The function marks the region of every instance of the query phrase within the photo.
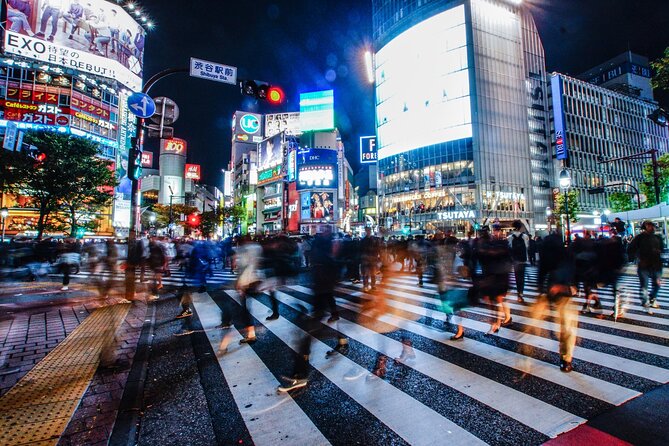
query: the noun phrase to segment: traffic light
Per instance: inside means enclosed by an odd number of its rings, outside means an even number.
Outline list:
[[[245,95],[255,97],[256,99],[266,101],[274,105],[278,105],[284,102],[285,98],[285,94],[280,87],[270,85],[269,83],[263,81],[251,80],[240,80],[240,89],[242,94]]]
[[[188,218],[188,224],[193,227],[196,227],[200,225],[200,215],[196,213],[192,213],[194,214],[190,214]]]
[[[132,147],[129,152],[128,173],[128,177],[132,180],[138,180],[141,176],[142,171],[141,162],[141,158],[142,152],[136,148]]]
[[[36,166],[42,164],[47,159],[47,155],[37,147],[33,145],[32,145],[28,147],[27,153],[28,157],[34,160]]]

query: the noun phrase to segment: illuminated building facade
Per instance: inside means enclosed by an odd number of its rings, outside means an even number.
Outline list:
[[[545,220],[545,208],[549,205],[552,169],[549,134],[548,98],[545,80],[544,51],[532,17],[515,2],[498,0],[473,0],[411,1],[373,0],[377,131],[380,225],[390,232],[429,232],[451,227],[461,234],[477,225],[491,223],[497,219],[503,224],[519,218],[530,228]]]
[[[0,61],[0,132],[4,133],[9,123],[23,133],[33,130],[55,131],[89,139],[98,144],[100,157],[113,161],[120,185],[114,190],[114,204],[99,217],[98,235],[127,236],[130,212],[130,181],[127,176],[128,152],[132,138],[136,133],[135,120],[127,106],[127,97],[142,86],[145,28],[152,26],[148,21],[133,17],[132,12],[117,3],[104,0],[91,0],[87,3],[98,12],[115,18],[118,29],[100,24],[97,29],[99,38],[93,45],[86,36],[86,27],[95,27],[89,23],[99,23],[94,16],[88,21],[66,21],[63,15],[53,16],[48,21],[40,16],[50,9],[46,0],[34,0],[21,16],[8,16],[7,0],[2,0],[2,50]],[[13,197],[3,194],[3,205],[10,209],[7,225],[7,234],[34,235],[35,210],[29,207],[27,197]],[[109,40],[102,38],[109,33]]]

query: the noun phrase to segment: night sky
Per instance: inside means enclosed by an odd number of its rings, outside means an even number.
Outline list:
[[[226,168],[230,157],[232,113],[237,109],[267,113],[299,110],[299,92],[335,89],[335,120],[346,145],[348,157],[357,169],[358,136],[374,134],[373,88],[366,80],[363,59],[364,50],[372,45],[371,0],[294,0],[228,1],[138,0],[138,4],[145,7],[156,26],[147,37],[145,64],[146,78],[163,69],[187,65],[191,56],[238,67],[240,77],[267,81],[281,86],[287,93],[287,103],[277,108],[241,96],[238,87],[189,77],[183,73],[160,81],[150,92],[152,96],[168,96],[180,106],[181,116],[175,125],[175,135],[189,142],[189,162],[202,164],[204,183],[221,186],[221,169]],[[669,0],[525,0],[535,19],[546,50],[548,70],[576,75],[628,49],[656,59],[669,44]],[[659,100],[667,106],[669,97],[662,95]],[[157,144],[149,142],[147,148],[154,151]]]

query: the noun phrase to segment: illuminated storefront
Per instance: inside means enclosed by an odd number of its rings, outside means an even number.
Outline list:
[[[544,216],[550,195],[551,162],[545,82],[545,72],[542,46],[531,16],[516,5],[500,0],[472,0],[424,2],[405,7],[391,0],[380,0],[373,3],[375,58],[377,149],[379,180],[379,214],[381,226],[390,233],[428,233],[441,229],[456,229],[461,235],[480,224],[488,224],[495,219],[507,224],[520,218],[529,227]]]

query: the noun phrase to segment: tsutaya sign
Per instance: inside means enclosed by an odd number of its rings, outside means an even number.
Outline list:
[[[464,210],[462,211],[439,212],[437,215],[439,220],[457,220],[474,219],[476,218],[476,214],[474,210]]]

